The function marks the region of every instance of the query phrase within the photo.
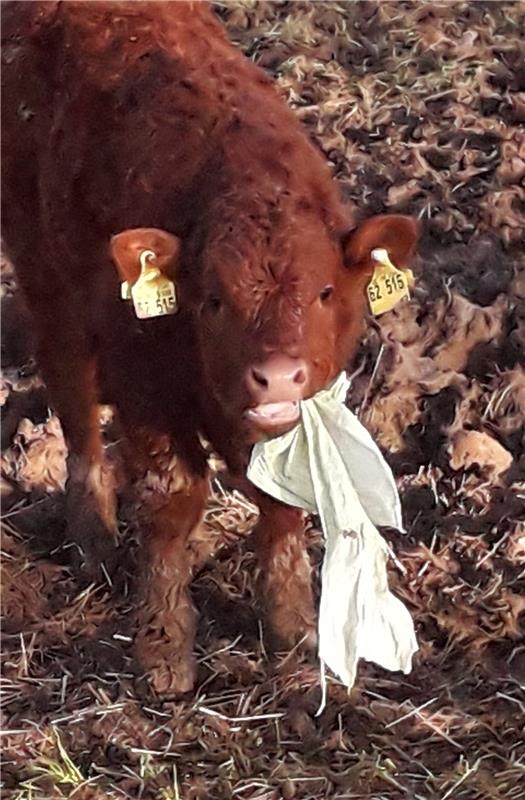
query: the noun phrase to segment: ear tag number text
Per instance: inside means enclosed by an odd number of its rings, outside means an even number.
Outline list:
[[[380,248],[372,250],[371,257],[377,264],[371,280],[367,287],[367,294],[371,312],[376,316],[384,313],[395,307],[401,299],[410,297],[409,289],[414,283],[414,278],[410,269],[399,269],[393,265],[386,250]]]

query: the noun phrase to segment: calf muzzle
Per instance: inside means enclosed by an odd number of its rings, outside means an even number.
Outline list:
[[[306,361],[300,358],[293,358],[284,354],[274,353],[265,360],[261,362],[250,366],[245,373],[245,382],[252,404],[245,414],[249,419],[263,429],[270,430],[293,424],[299,419],[299,403],[306,395],[309,383],[309,370]]]

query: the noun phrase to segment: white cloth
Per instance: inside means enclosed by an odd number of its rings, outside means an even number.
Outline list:
[[[392,472],[369,433],[344,404],[349,384],[348,378],[343,372],[332,385],[301,404],[301,421],[294,429],[283,436],[256,444],[253,449],[247,475],[254,484],[268,494],[286,503],[319,515],[325,540],[319,619],[319,658],[350,688],[354,683],[358,658],[362,657],[388,669],[410,672],[413,653],[418,649],[412,619],[406,607],[388,590],[386,564],[389,549],[374,525],[383,525],[403,530],[399,497]]]

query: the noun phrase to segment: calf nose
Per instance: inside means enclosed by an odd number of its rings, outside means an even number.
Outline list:
[[[303,359],[290,357],[282,354],[274,354],[264,361],[248,368],[246,375],[246,383],[253,400],[257,403],[267,403],[297,401],[303,398],[307,389],[308,377],[308,368],[306,363]]]

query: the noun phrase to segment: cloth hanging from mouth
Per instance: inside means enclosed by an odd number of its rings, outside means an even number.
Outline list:
[[[253,448],[247,476],[257,487],[278,500],[319,516],[324,537],[325,549],[321,574],[321,592],[318,627],[319,651],[323,675],[325,664],[349,688],[353,687],[359,657],[374,662],[389,670],[410,673],[413,653],[418,650],[413,622],[407,608],[388,589],[386,566],[389,548],[375,526],[387,526],[403,531],[400,500],[392,472],[371,436],[357,418],[344,404],[349,384],[346,374],[342,373],[330,386],[309,399],[301,402],[301,421],[294,429],[280,437],[257,443]]]

